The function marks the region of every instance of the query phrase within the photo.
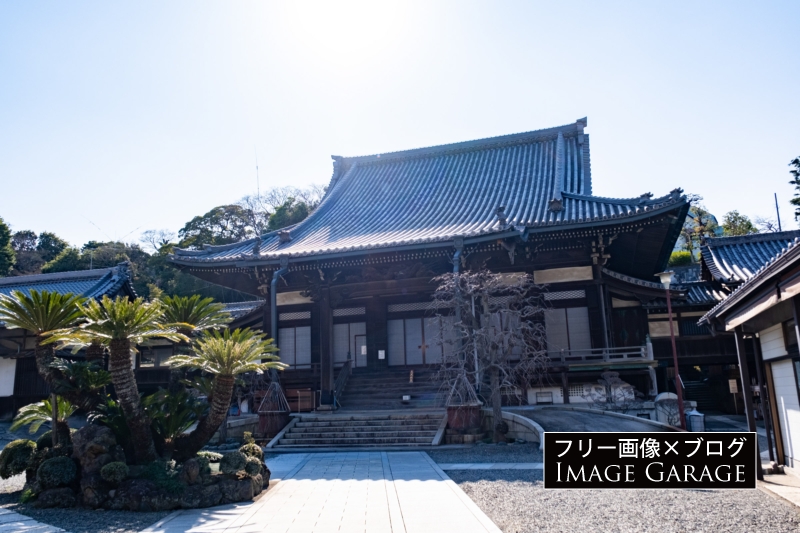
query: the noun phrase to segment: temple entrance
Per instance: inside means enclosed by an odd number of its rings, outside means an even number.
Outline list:
[[[355,322],[353,323],[334,324],[333,329],[333,343],[334,367],[342,366],[348,359],[352,360],[355,367],[367,367],[366,342],[366,322]]]
[[[441,340],[442,336],[443,324],[454,319],[451,317],[431,317],[427,318],[409,318],[388,320],[387,324],[388,340],[388,366],[427,365],[439,364],[442,362],[443,348]]]

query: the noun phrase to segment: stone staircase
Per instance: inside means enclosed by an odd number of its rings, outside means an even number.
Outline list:
[[[366,369],[354,369],[349,379],[343,394],[339,400],[341,409],[345,411],[384,410],[401,410],[442,408],[439,399],[439,384],[432,379],[434,371],[420,365],[419,367],[391,367],[381,370],[380,373],[370,372]],[[414,375],[413,383],[409,381],[410,373],[413,369]],[[408,401],[403,401],[403,395],[411,396]]]
[[[701,381],[684,381],[685,399],[697,402],[697,408],[699,412],[714,411],[719,409],[719,403],[715,393],[708,383]]]
[[[430,446],[436,436],[445,414],[444,410],[436,411],[404,413],[400,412],[385,413],[321,414],[298,415],[296,422],[292,423],[283,436],[273,447],[278,449],[283,448],[326,448],[341,447]]]

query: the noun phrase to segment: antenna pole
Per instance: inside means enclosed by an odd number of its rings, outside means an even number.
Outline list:
[[[782,231],[781,224],[779,209],[777,197],[777,193],[774,193],[775,203],[777,218],[779,232]]]
[[[255,146],[254,145],[255,158],[256,162],[256,166],[257,186],[257,194],[260,199],[260,187],[259,172],[258,168],[257,151]]]

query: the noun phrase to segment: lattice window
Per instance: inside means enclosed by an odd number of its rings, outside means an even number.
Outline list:
[[[417,303],[393,304],[388,305],[387,311],[390,313],[405,312],[410,311],[427,310],[432,308],[433,306],[431,302],[419,302]]]
[[[311,318],[311,311],[305,311],[301,312],[295,312],[279,313],[279,320],[283,321],[302,320]]]
[[[362,315],[366,314],[366,307],[356,307],[358,308],[353,308],[333,309],[333,317],[354,316]]]
[[[572,397],[582,397],[584,394],[584,387],[581,383],[580,385],[569,385],[569,396]]]
[[[546,301],[563,300],[578,299],[582,299],[586,297],[585,290],[571,290],[573,291],[568,291],[546,292],[544,295]]]

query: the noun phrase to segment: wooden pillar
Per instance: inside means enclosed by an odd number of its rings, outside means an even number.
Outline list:
[[[740,371],[740,377],[742,385],[742,393],[744,401],[746,418],[748,425],[748,429],[751,433],[757,431],[753,409],[751,384],[743,335],[742,326],[735,327],[735,334],[736,346]],[[757,440],[756,439],[757,461],[757,479],[763,479],[763,474],[759,449]]]
[[[771,461],[775,461],[772,445],[770,416],[771,406],[767,397],[762,368],[763,364],[763,360],[760,348],[760,340],[754,335],[752,338],[758,385],[759,385],[759,395],[761,402],[761,406],[764,417],[769,456]]]
[[[569,393],[569,387],[568,376],[567,372],[561,372],[562,390],[562,395],[564,404],[570,404]]]
[[[329,288],[322,288],[320,292],[320,297],[317,303],[318,307],[320,350],[320,387],[321,391],[320,404],[333,406],[334,401],[333,395],[334,383],[332,339],[332,310],[330,304],[330,292]]]
[[[368,357],[367,366],[368,369],[377,371],[388,367],[388,344],[386,303],[379,297],[375,296],[366,301],[366,326]],[[379,351],[383,352],[384,358],[379,360]]]
[[[777,407],[776,396],[774,392],[774,379],[771,364],[765,364],[765,371],[767,383],[769,384],[768,390],[770,405],[776,408],[771,409],[772,423],[775,439],[775,445],[777,457],[777,462],[782,465],[785,464],[785,457],[783,443],[783,438],[781,430],[781,426]]]

